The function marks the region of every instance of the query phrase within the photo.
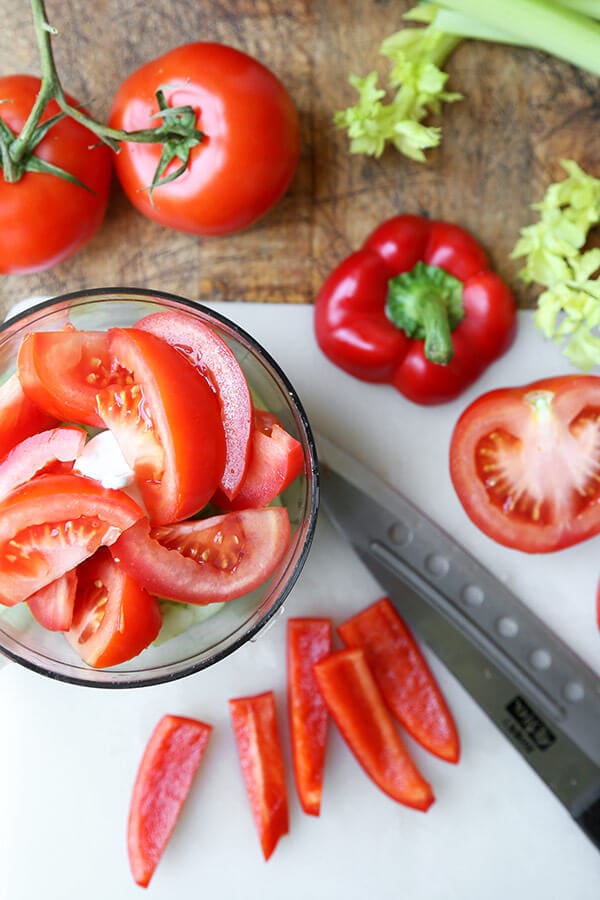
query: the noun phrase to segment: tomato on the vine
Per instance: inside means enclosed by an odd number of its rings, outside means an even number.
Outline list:
[[[73,175],[82,184],[76,184],[50,172],[26,171],[16,182],[8,182],[6,161],[1,159],[0,196],[0,273],[5,274],[36,272],[49,268],[76,252],[93,236],[103,220],[108,200],[112,166],[112,153],[86,128],[67,115],[54,124],[33,150],[32,160],[45,162]],[[0,78],[0,119],[3,125],[0,129],[0,138],[5,146],[13,141],[9,134],[18,135],[26,122],[40,88],[40,79],[29,75],[8,75]],[[41,124],[61,112],[56,102],[51,99],[42,117]],[[66,97],[73,106],[80,106],[75,99]]]
[[[300,133],[298,116],[290,95],[276,76],[256,59],[236,49],[216,43],[198,42],[178,47],[141,67],[123,82],[115,97],[109,121],[113,128],[129,131],[154,128],[162,124],[156,92],[161,90],[169,107],[189,106],[197,112],[196,127],[203,135],[201,142],[190,148],[188,165],[178,177],[149,191],[164,151],[160,144],[124,142],[115,161],[116,171],[125,193],[142,214],[169,228],[204,235],[221,235],[239,231],[253,224],[277,203],[289,186],[297,167],[300,151]],[[181,163],[181,157],[176,155],[162,176],[173,174]]]

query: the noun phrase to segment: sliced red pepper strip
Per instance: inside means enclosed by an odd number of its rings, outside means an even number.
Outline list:
[[[451,763],[457,763],[460,753],[460,744],[455,722],[434,676],[406,623],[388,598],[384,597],[340,625],[337,630],[347,647],[362,649],[385,700],[392,713],[413,738],[431,753]]]
[[[258,695],[231,699],[228,703],[244,780],[265,860],[269,859],[279,840],[289,829],[287,793],[281,743],[277,723],[274,693],[270,691]]]
[[[330,655],[314,666],[316,679],[328,709],[347,744],[369,777],[391,798],[407,806],[426,811],[434,801],[431,787],[417,769],[395,727],[393,720],[361,649],[346,649]]]
[[[138,771],[131,799],[128,824],[128,851],[131,870],[136,883],[143,887],[147,887],[169,840],[184,802],[189,792],[212,730],[212,726],[194,719],[166,714],[158,723],[145,749]]]
[[[287,676],[288,710],[296,787],[301,805],[305,813],[318,816],[320,811],[325,760],[328,717],[327,709],[317,684],[312,667],[331,652],[332,634],[331,620],[323,618],[296,618],[287,620]]]

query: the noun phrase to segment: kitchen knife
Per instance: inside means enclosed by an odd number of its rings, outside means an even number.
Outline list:
[[[411,627],[436,654],[560,800],[596,846],[600,850],[600,678],[542,622],[507,587],[405,497],[327,439],[317,435],[317,447],[321,470],[321,505],[335,527],[351,545]]]

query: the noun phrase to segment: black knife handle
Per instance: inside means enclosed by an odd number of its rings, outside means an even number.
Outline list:
[[[578,814],[574,816],[575,820],[598,849],[600,850],[600,786],[596,793],[585,807]]]

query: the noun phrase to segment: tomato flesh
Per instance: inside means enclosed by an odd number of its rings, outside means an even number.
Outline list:
[[[487,535],[503,545],[527,552],[549,552],[573,545],[600,531],[600,378],[593,376],[564,376],[543,380],[521,387],[492,391],[479,398],[466,409],[456,424],[450,447],[450,472],[457,495],[470,518]]]
[[[8,378],[0,388],[0,459],[4,459],[10,450],[21,441],[33,435],[39,431],[50,428],[57,424],[56,418],[37,406],[24,392],[18,376],[16,372]]]
[[[86,478],[70,474],[42,474],[14,490],[0,502],[0,603],[11,606],[25,599],[76,566],[103,545],[109,545],[144,514],[141,508],[129,497],[121,491],[109,490]]]
[[[68,631],[72,624],[77,584],[77,577],[76,572],[73,568],[27,598],[27,603],[33,616],[42,626],[51,631]]]
[[[251,395],[245,376],[234,354],[225,342],[211,329],[194,316],[172,311],[151,314],[138,322],[136,327],[154,334],[173,346],[189,360],[213,386],[219,400],[226,444],[226,455],[223,473],[219,486],[221,490],[229,500],[237,494],[248,465],[253,421]]]
[[[104,423],[113,433],[129,466],[133,469],[143,501],[153,524],[171,523],[194,515],[210,500],[222,476],[225,459],[225,439],[218,400],[210,385],[180,353],[153,334],[134,328],[110,330],[109,347],[114,359],[131,374],[132,383],[121,389],[108,388],[98,394],[97,404]]]
[[[142,521],[126,531],[111,549],[114,557],[119,560],[125,570],[151,593],[165,599],[200,604],[229,601],[248,593],[266,581],[275,571],[284,557],[290,538],[289,516],[285,507],[270,507],[264,509],[233,512],[203,520],[193,520],[150,530],[147,522]]]
[[[0,465],[0,498],[4,497],[14,489],[42,471],[57,464],[73,462],[82,451],[87,435],[86,430],[76,427],[60,427],[40,432],[25,439],[15,446]]]
[[[238,510],[265,506],[286,489],[304,469],[304,455],[301,444],[286,431],[274,415],[258,408],[254,413],[254,424],[249,465],[246,474],[236,495],[231,499],[226,496],[223,491],[218,491],[213,498],[214,504],[225,510]]]
[[[104,427],[96,407],[96,394],[110,385],[121,386],[127,383],[128,373],[113,367],[108,344],[107,332],[78,331],[70,328],[57,332],[32,332],[24,336],[18,355],[18,374],[24,390],[28,397],[42,409],[60,420],[82,423],[96,427]]]
[[[96,668],[103,668],[117,665],[130,659],[142,652],[157,636],[163,621],[158,601],[137,584],[114,560],[106,547],[102,547],[90,558],[81,563],[77,570],[77,585],[72,624],[66,636],[72,647],[87,664]]]

